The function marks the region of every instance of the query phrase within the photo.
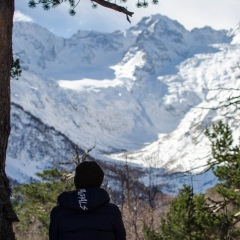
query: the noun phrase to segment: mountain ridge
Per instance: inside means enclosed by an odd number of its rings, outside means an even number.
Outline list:
[[[110,34],[87,31],[80,31],[68,39],[55,36],[47,30],[31,23],[14,23],[13,45],[15,53],[20,52],[23,71],[22,78],[18,81],[12,80],[12,102],[20,105],[27,111],[38,118],[44,123],[62,133],[82,149],[87,149],[96,144],[96,148],[93,152],[93,156],[104,160],[117,159],[123,161],[128,160],[141,166],[148,166],[142,162],[152,154],[158,154],[158,149],[153,153],[152,146],[155,144],[168,151],[161,151],[161,157],[165,161],[159,160],[158,167],[166,167],[171,171],[189,171],[195,163],[185,151],[199,147],[198,142],[203,141],[201,148],[208,146],[202,134],[203,128],[210,125],[211,119],[219,115],[202,115],[202,119],[195,111],[198,107],[204,107],[209,104],[206,100],[212,99],[212,104],[217,101],[217,94],[207,93],[203,88],[208,89],[239,84],[234,80],[237,74],[237,70],[231,67],[239,61],[236,38],[236,34],[229,35],[225,30],[216,31],[208,27],[188,31],[179,23],[161,15],[155,15],[150,17],[143,18],[138,24],[124,31],[117,31]],[[200,134],[197,144],[187,138],[187,136]],[[179,140],[166,145],[166,136],[170,140],[172,136]],[[195,133],[190,131],[191,121],[196,121]],[[201,128],[197,120],[208,118]],[[107,155],[106,153],[118,152],[124,150],[124,154]],[[9,144],[14,146],[15,142],[11,138]],[[197,159],[203,157],[199,152],[199,156],[194,155]],[[184,159],[182,165],[178,158]],[[221,94],[222,99],[226,98],[225,94]],[[171,162],[176,162],[171,166],[167,165]],[[138,154],[147,151],[149,154]],[[182,147],[182,154],[178,153]],[[206,158],[200,165],[204,165]],[[188,127],[183,127],[185,122]],[[18,161],[17,157],[12,161]],[[186,147],[189,142],[189,148]],[[205,155],[209,153],[204,151]]]

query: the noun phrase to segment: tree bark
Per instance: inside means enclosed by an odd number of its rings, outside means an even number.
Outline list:
[[[5,171],[6,161],[6,155],[8,140],[10,133],[10,74],[12,63],[12,32],[13,24],[14,4],[14,0],[1,0],[0,5],[0,239],[5,240],[13,240],[15,239],[12,226],[12,223],[18,220],[18,219],[13,209],[10,198],[11,194],[11,190],[8,178]]]

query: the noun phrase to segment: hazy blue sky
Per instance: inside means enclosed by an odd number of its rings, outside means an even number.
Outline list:
[[[127,23],[125,15],[100,6],[96,9],[92,9],[90,0],[81,0],[76,8],[77,14],[74,16],[70,16],[68,12],[68,4],[63,4],[55,9],[44,11],[40,5],[33,9],[28,8],[28,0],[15,0],[15,19],[30,20],[48,29],[57,35],[68,38],[79,30],[93,30],[103,32],[112,32],[116,30],[121,30],[126,29],[137,23],[143,17],[158,13],[169,17],[179,22],[189,30],[195,27],[203,27],[207,25],[217,29],[230,29],[235,27],[240,21],[240,0],[159,0],[159,5],[152,5],[150,1],[149,8],[142,8],[140,9],[135,7],[136,0],[130,0],[122,6],[127,6],[128,10],[133,11],[135,15],[131,18],[132,24]]]

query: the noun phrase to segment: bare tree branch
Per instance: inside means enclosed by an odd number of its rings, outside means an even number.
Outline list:
[[[96,143],[92,148],[90,148],[83,154],[81,158],[82,158],[82,162],[86,160],[86,159],[89,154],[89,152],[90,152],[96,147]],[[80,163],[79,161],[78,165]]]

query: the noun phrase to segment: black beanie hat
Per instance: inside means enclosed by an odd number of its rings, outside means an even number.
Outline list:
[[[75,173],[74,182],[76,189],[89,188],[99,188],[101,185],[103,181],[104,177],[104,173],[102,169],[99,164],[98,164],[94,161],[82,161],[76,168]]]

